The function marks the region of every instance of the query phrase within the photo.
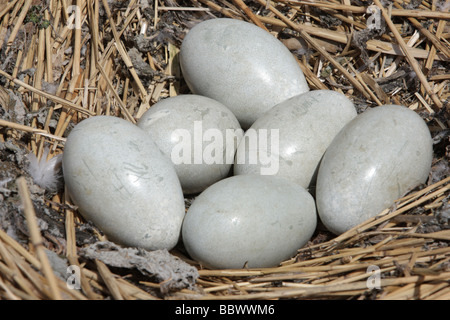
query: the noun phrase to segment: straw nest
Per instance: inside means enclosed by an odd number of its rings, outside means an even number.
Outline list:
[[[450,153],[448,96],[449,86],[448,61],[450,57],[448,20],[450,16],[448,1],[397,1],[381,3],[377,0],[308,1],[174,0],[145,1],[87,0],[0,0],[0,138],[1,144],[0,165],[0,299],[370,299],[450,299],[450,192],[449,161]],[[226,17],[248,21],[265,29],[285,43],[297,58],[312,89],[329,89],[342,92],[354,102],[359,111],[389,103],[405,105],[419,113],[428,124],[434,140],[435,157],[427,184],[412,191],[378,216],[337,237],[319,227],[310,242],[293,258],[274,268],[226,270],[207,270],[189,259],[180,244],[165,257],[185,266],[178,285],[168,285],[179,270],[169,270],[168,276],[145,260],[142,265],[137,258],[153,254],[131,251],[124,252],[135,257],[133,264],[125,258],[119,266],[102,255],[86,255],[85,246],[103,253],[121,254],[121,249],[107,242],[102,233],[81,217],[65,195],[63,184],[53,190],[40,188],[30,176],[28,163],[44,155],[49,159],[62,154],[66,135],[76,123],[89,116],[109,114],[134,122],[159,99],[188,92],[179,69],[177,54],[186,32],[200,21],[216,17]],[[65,267],[70,265],[79,271],[80,289],[69,289]],[[65,266],[57,276],[58,263]],[[74,19],[73,9],[80,14]]]

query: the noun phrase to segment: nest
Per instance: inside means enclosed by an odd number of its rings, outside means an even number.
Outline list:
[[[176,0],[84,1],[0,0],[0,205],[0,299],[236,299],[450,299],[450,193],[449,160],[450,156],[449,85],[448,62],[450,57],[448,20],[450,16],[448,2],[442,1],[348,1],[327,1],[317,2],[285,0],[268,1]],[[57,169],[58,160],[64,149],[65,138],[75,124],[88,117],[102,114],[120,117],[135,123],[147,109],[162,98],[189,92],[181,74],[177,57],[183,37],[197,22],[216,17],[226,17],[251,22],[270,32],[289,48],[303,70],[311,89],[327,89],[341,92],[354,102],[358,112],[384,104],[400,104],[416,111],[428,124],[434,140],[434,161],[427,183],[413,190],[377,216],[336,237],[319,226],[310,242],[291,259],[274,268],[223,270],[208,270],[189,259],[181,244],[171,251],[149,252],[134,248],[122,248],[108,241],[100,230],[81,217],[66,195],[62,179],[39,180],[34,171]],[[48,159],[54,160],[50,169]],[[186,199],[187,208],[192,199]]]

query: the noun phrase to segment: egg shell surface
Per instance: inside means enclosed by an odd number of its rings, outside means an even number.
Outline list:
[[[187,94],[168,98],[160,101],[147,110],[139,120],[137,125],[148,133],[164,154],[170,158],[173,163],[185,194],[199,193],[212,184],[227,176],[233,163],[234,155],[243,133],[238,121],[232,112],[222,104],[212,99],[203,96]]]
[[[245,265],[250,268],[257,267],[272,267],[277,265],[282,261],[293,256],[299,248],[305,245],[315,231],[316,223],[316,211],[313,198],[305,189],[294,183],[279,177],[265,176],[242,175],[227,178],[216,183],[208,188],[196,198],[188,210],[182,229],[183,242],[189,254],[203,265],[212,268],[241,268]]]
[[[145,131],[128,121],[113,116],[95,116],[82,121],[73,128],[66,141],[63,156],[63,170],[65,183],[70,197],[83,216],[94,223],[111,240],[124,245],[152,250],[173,248],[179,240],[182,221],[185,214],[184,199],[179,181],[172,163],[161,152]]]
[[[279,104],[268,111],[253,124],[241,141],[236,154],[234,169],[234,175],[249,174],[278,175],[297,183],[303,187],[308,188],[315,183],[316,172],[323,154],[331,142],[340,130],[357,115],[354,105],[346,96],[338,92],[330,90],[314,90],[293,97]]]
[[[180,64],[183,76],[192,93],[209,97],[223,103],[235,114],[241,125],[245,129],[249,128],[253,122],[265,112],[277,104],[291,97],[309,90],[305,77],[297,62],[289,50],[277,39],[269,33],[251,23],[227,18],[221,18],[203,21],[192,28],[184,38],[180,51]]]
[[[433,154],[432,141],[428,127],[421,117],[413,111],[405,107],[396,105],[386,105],[370,109],[359,115],[344,127],[335,138],[325,153],[318,172],[316,192],[316,202],[320,219],[328,229],[336,234],[340,234],[378,214],[391,205],[408,191],[420,184],[425,182],[430,171]]]

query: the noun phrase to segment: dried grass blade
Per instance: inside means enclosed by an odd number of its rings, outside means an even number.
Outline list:
[[[348,42],[349,35],[345,33],[326,29],[304,24],[294,24],[294,27],[283,20],[279,20],[275,18],[257,15],[262,22],[276,26],[293,28],[298,31],[303,30],[314,36],[334,41],[345,44],[349,43]],[[405,56],[399,45],[379,40],[372,39],[367,41],[367,49],[373,51],[400,56]],[[412,48],[408,51],[417,59],[426,59],[429,55],[428,50],[416,48]],[[437,54],[435,60],[447,60],[449,59],[442,54]],[[257,0],[261,3],[263,0]]]
[[[35,87],[31,86],[20,80],[12,77],[5,72],[1,70],[0,71],[0,75],[1,75],[12,81],[16,84],[34,93],[38,94],[66,107],[70,109],[73,109],[79,112],[93,116],[94,115],[96,115],[90,111],[83,108],[67,100],[61,98],[55,95],[50,94],[46,92],[35,88]]]
[[[0,255],[5,262],[6,266],[2,264],[1,268],[5,274],[9,274],[11,276],[11,280],[18,284],[21,289],[28,295],[31,297],[37,297],[31,289],[30,283],[25,279],[17,266],[16,262],[5,246],[1,241],[0,243]],[[9,267],[9,270],[5,269]]]
[[[96,259],[95,262],[98,270],[102,278],[105,282],[105,283],[115,300],[123,300],[123,298],[120,292],[120,291],[113,274],[112,274],[104,263],[99,260]]]
[[[125,105],[112,84],[103,68],[100,64],[97,64],[97,68],[100,72],[104,78],[109,88],[112,92],[116,99],[119,105],[121,110],[128,120],[133,123],[136,123],[136,121],[133,117],[129,112]]]
[[[245,12],[245,13],[250,19],[254,24],[266,31],[269,32],[269,31],[264,25],[261,21],[251,10],[242,0],[232,0],[235,5]]]
[[[68,260],[70,264],[78,267],[80,271],[80,276],[81,288],[85,293],[88,298],[92,300],[101,299],[101,296],[97,294],[93,291],[85,274],[85,270],[80,265],[78,260],[76,242],[75,233],[74,214],[72,210],[68,209],[66,212],[65,226],[66,236],[66,255]],[[68,194],[67,191],[64,193]]]
[[[26,181],[24,177],[20,177],[17,179],[17,183],[19,190],[19,192],[23,206],[30,234],[30,238],[32,243],[36,250],[39,259],[42,265],[43,272],[48,280],[51,292],[52,298],[55,299],[60,300],[61,296],[58,288],[55,276],[49,262],[43,245],[41,236],[39,228],[37,224],[36,217],[32,202],[29,193],[28,187]]]
[[[436,106],[435,111],[439,111],[443,104],[442,103],[437,95],[433,91],[421,69],[417,61],[411,53],[408,47],[394,24],[391,19],[385,8],[384,8],[379,0],[374,0],[374,2],[379,8],[386,22],[398,43],[402,49],[410,64],[429,96],[431,97]]]
[[[120,39],[120,35],[118,33],[113,19],[109,7],[107,0],[102,0],[103,5],[107,14],[113,33],[115,41],[115,45],[119,53],[132,76],[136,83],[140,91],[142,100],[145,100],[147,93],[135,70],[130,58],[126,52]],[[155,11],[156,13],[156,8]]]
[[[12,248],[20,255],[26,259],[26,260],[37,268],[39,269],[41,268],[41,264],[39,260],[37,259],[16,241],[12,238],[5,232],[1,229],[0,230],[0,239],[10,246]]]
[[[7,46],[10,47],[14,41],[20,28],[21,28],[24,20],[32,3],[32,0],[26,0],[25,4],[23,5],[22,10],[12,30],[7,43]]]
[[[12,0],[10,3],[9,1],[1,12],[0,10],[0,20],[13,6],[14,8],[14,6],[18,0]]]

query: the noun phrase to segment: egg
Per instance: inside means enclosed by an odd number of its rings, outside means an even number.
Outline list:
[[[233,162],[235,152],[243,133],[238,121],[232,112],[222,104],[212,99],[203,96],[186,94],[164,99],[153,105],[139,120],[137,125],[149,134],[152,139],[173,163],[182,187],[185,194],[199,193],[212,184],[228,176]]]
[[[344,127],[334,139],[325,153],[318,174],[316,192],[316,202],[320,219],[328,229],[336,234],[340,234],[376,215],[393,205],[394,201],[416,186],[426,181],[431,167],[433,153],[431,136],[427,126],[420,116],[413,111],[405,107],[396,105],[386,105],[373,108],[359,115]]]
[[[124,245],[152,250],[173,248],[179,240],[182,223],[185,214],[184,199],[181,186],[172,163],[161,152],[145,131],[128,121],[113,116],[95,116],[79,122],[72,130],[67,138],[63,155],[63,174],[68,193],[84,218],[94,223],[110,240]]]
[[[305,77],[296,60],[287,48],[277,39],[269,33],[253,24],[235,19],[220,18],[203,21],[192,28],[187,34],[183,41],[180,51],[180,64],[183,76],[188,86],[193,93],[209,97],[223,103],[235,114],[241,125],[245,129],[249,128],[253,122],[265,112],[277,104],[291,97],[309,90]]]
[[[237,150],[234,168],[234,175],[247,174],[278,175],[297,183],[306,189],[315,182],[316,170],[326,149],[339,131],[357,115],[354,105],[345,95],[331,90],[314,90],[295,96],[277,105],[268,111],[261,117],[248,129]]]
[[[242,175],[229,177],[214,184],[208,188],[196,198],[188,210],[182,228],[182,235],[183,243],[190,256],[205,266],[211,268],[256,268],[277,266],[280,262],[295,255],[297,250],[305,245],[315,231],[316,223],[316,210],[313,198],[305,189],[294,183],[279,177]]]

